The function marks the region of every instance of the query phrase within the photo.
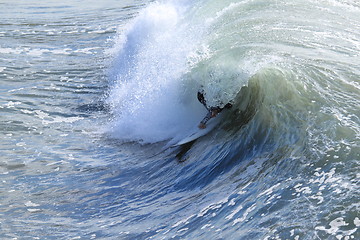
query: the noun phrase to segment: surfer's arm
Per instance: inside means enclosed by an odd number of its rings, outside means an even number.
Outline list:
[[[206,123],[212,118],[216,117],[223,109],[224,108],[216,107],[211,107],[208,112],[206,116],[204,118],[200,123],[198,127],[201,129],[207,128],[206,127]]]
[[[210,110],[200,123],[198,127],[201,129],[202,129],[206,128],[206,124],[213,116],[213,114]]]

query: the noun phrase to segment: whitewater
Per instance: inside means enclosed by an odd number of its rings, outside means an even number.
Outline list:
[[[0,239],[285,239],[360,239],[359,193],[360,123],[360,3],[355,0],[284,1],[238,0],[211,1],[207,0],[121,1],[46,1],[39,3],[32,1],[0,1]],[[172,146],[194,131],[207,112],[197,98],[197,91],[204,91],[208,106],[222,106],[231,101],[233,107],[222,111],[216,118],[209,121],[211,131],[192,142],[179,146]]]

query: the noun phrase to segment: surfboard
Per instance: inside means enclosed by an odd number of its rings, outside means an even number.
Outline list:
[[[188,135],[187,136],[176,143],[171,146],[174,147],[182,145],[188,143],[197,139],[207,134],[212,131],[215,127],[220,121],[220,118],[216,118],[218,119],[213,119],[209,121],[205,129],[200,129],[197,127]]]
[[[197,139],[198,138],[205,135],[205,134],[209,133],[212,129],[211,130],[207,129],[199,129],[198,131],[191,134],[186,137],[175,144],[172,146],[176,147],[174,146],[179,146],[187,143]]]

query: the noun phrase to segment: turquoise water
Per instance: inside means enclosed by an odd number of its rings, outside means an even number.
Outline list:
[[[203,1],[66,1],[59,1],[4,1],[0,3],[0,207],[0,239],[358,239],[360,222],[359,210],[360,76],[360,5],[356,0],[288,1]],[[217,118],[219,123],[210,133],[189,144],[179,147],[169,147],[191,133],[207,112],[196,98],[197,89],[204,89],[208,105],[222,105],[231,100],[233,108],[222,112]]]

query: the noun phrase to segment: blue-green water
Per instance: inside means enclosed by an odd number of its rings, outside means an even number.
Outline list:
[[[239,0],[235,1],[175,1],[66,1],[0,1],[0,239],[353,239],[360,239],[359,190],[360,126],[360,3],[354,0],[290,1]],[[169,147],[190,134],[206,114],[206,110],[196,99],[198,89],[204,89],[208,105],[219,105],[232,101],[233,107],[217,116],[218,124],[211,132],[192,143],[181,147]]]

